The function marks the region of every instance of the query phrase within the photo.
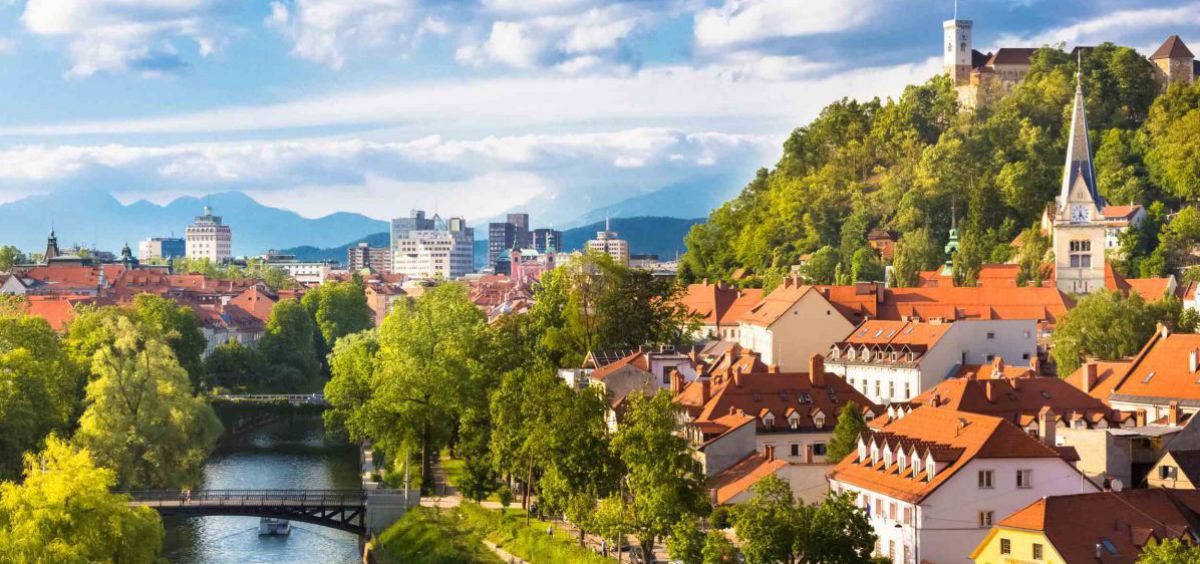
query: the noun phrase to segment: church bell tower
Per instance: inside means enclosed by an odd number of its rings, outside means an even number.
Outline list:
[[[1067,151],[1060,194],[1056,199],[1053,226],[1053,240],[1056,286],[1064,292],[1078,294],[1091,293],[1105,288],[1105,228],[1102,215],[1105,204],[1097,190],[1088,134],[1081,76],[1077,70],[1077,85],[1073,105]]]
[[[963,86],[969,84],[972,67],[972,21],[957,19],[957,8],[954,19],[944,21],[943,26],[944,35],[943,44],[943,71],[953,81],[955,86]]]

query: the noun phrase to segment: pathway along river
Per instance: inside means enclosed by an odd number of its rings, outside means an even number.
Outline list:
[[[357,447],[343,441],[326,438],[320,415],[308,415],[250,430],[225,442],[205,463],[202,489],[275,489],[279,488],[338,489],[359,487]],[[361,562],[357,537],[353,534],[304,523],[293,523],[291,535],[284,537],[261,537],[257,535],[258,517],[223,517],[167,518],[164,557],[171,563],[198,564],[292,563],[339,564]]]

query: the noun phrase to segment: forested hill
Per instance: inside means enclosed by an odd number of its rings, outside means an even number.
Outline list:
[[[906,89],[898,100],[858,102],[846,99],[829,104],[813,122],[794,131],[784,144],[784,154],[773,170],[760,170],[737,197],[711,212],[708,222],[693,227],[686,239],[688,249],[680,275],[686,279],[725,278],[736,268],[747,267],[769,286],[804,253],[815,253],[807,273],[819,283],[875,276],[881,268],[867,249],[867,234],[877,227],[900,236],[894,262],[898,284],[914,284],[917,271],[941,265],[952,217],[956,216],[962,239],[954,270],[964,283],[971,283],[981,263],[1020,259],[1026,280],[1036,275],[1049,243],[1032,228],[1060,188],[1077,66],[1074,58],[1056,48],[1042,48],[1035,54],[1028,77],[1009,94],[989,92],[980,110],[960,112],[951,84],[943,75]],[[1122,243],[1126,258],[1117,265],[1127,275],[1155,276],[1173,270],[1200,238],[1200,213],[1190,207],[1164,225],[1168,212],[1200,194],[1200,86],[1174,86],[1160,97],[1147,60],[1132,49],[1103,43],[1082,59],[1082,80],[1100,193],[1111,203],[1147,205],[1151,216],[1141,231],[1128,235]],[[1019,250],[1010,244],[1025,229],[1031,231]]]

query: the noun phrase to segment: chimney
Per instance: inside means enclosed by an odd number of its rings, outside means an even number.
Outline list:
[[[1093,387],[1096,383],[1098,371],[1098,366],[1096,362],[1088,362],[1085,366],[1082,381],[1082,391],[1090,394]]]
[[[995,356],[992,362],[992,378],[998,378],[1003,376],[1004,364],[1003,358],[1000,356]]]
[[[768,366],[768,373],[774,374],[778,374],[779,372],[779,368],[777,364],[772,364]]]
[[[1173,400],[1169,403],[1168,410],[1168,424],[1172,426],[1178,426],[1180,423],[1180,409],[1178,400]]]
[[[813,387],[822,388],[826,386],[826,380],[824,368],[824,359],[822,355],[818,353],[814,353],[810,358],[809,375]]]
[[[1193,350],[1189,352],[1189,371],[1193,373],[1197,372],[1198,364],[1198,353],[1200,353],[1197,349],[1193,349]]]
[[[1156,323],[1156,331],[1160,337],[1164,339],[1168,337],[1170,333],[1169,328],[1161,322]]]
[[[1036,377],[1041,375],[1041,364],[1039,358],[1035,355],[1030,361],[1029,368],[1032,376]]]
[[[938,407],[941,399],[940,394],[935,392],[933,395],[932,400],[932,407]]]
[[[775,446],[769,444],[764,446],[764,454],[765,460],[769,462],[775,460]]]
[[[1141,427],[1145,426],[1147,423],[1147,411],[1143,408],[1138,408],[1135,413],[1135,422],[1136,426]]]
[[[733,383],[735,387],[741,387],[741,378],[742,372],[740,367],[735,367],[732,372]]]
[[[994,391],[993,380],[988,380],[984,381],[984,384],[986,400],[989,403],[995,403],[994,395]]]
[[[683,390],[685,382],[683,375],[676,369],[672,369],[669,376],[670,380],[670,387],[672,396],[678,396]]]
[[[705,378],[700,380],[701,398],[701,403],[706,405],[711,396],[711,379]]]
[[[1038,415],[1038,427],[1039,435],[1044,444],[1051,447],[1056,446],[1056,423],[1054,411],[1047,405],[1042,408]]]

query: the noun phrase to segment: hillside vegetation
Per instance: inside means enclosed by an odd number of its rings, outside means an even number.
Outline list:
[[[686,238],[688,250],[679,274],[684,280],[727,279],[735,269],[745,267],[758,276],[754,283],[773,286],[804,253],[815,253],[806,273],[818,283],[874,278],[881,268],[867,246],[867,234],[877,227],[899,236],[894,263],[897,285],[914,285],[918,271],[941,265],[953,218],[962,236],[953,268],[961,284],[972,284],[981,264],[1019,259],[1025,281],[1039,278],[1049,242],[1033,228],[1060,189],[1077,65],[1075,59],[1059,48],[1046,47],[1035,52],[1028,77],[1010,93],[986,92],[978,110],[961,112],[951,84],[943,75],[906,89],[897,100],[859,102],[845,99],[829,104],[813,122],[795,130],[785,142],[783,156],[772,170],[761,169],[737,197],[711,212],[707,222],[693,227]],[[1154,276],[1177,270],[1200,237],[1200,214],[1190,207],[1176,216],[1170,213],[1200,193],[1200,87],[1175,85],[1161,96],[1147,60],[1132,49],[1103,43],[1082,58],[1082,80],[1100,193],[1112,204],[1142,203],[1150,212],[1149,222],[1123,239],[1118,269],[1128,276]],[[1023,230],[1028,232],[1019,249],[1011,243]]]

